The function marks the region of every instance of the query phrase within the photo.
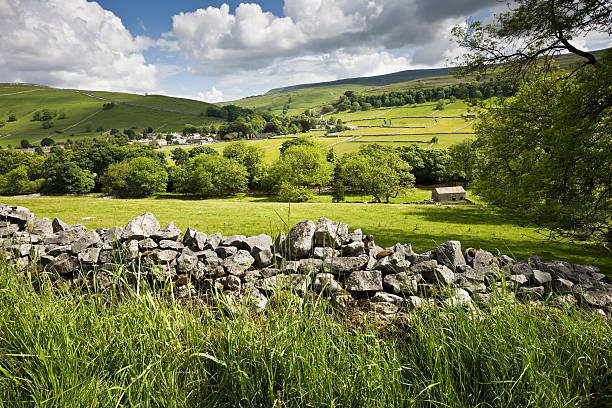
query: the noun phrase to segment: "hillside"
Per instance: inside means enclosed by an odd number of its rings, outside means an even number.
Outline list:
[[[56,141],[98,135],[101,130],[133,128],[139,131],[148,127],[161,131],[172,131],[182,129],[185,123],[211,122],[218,119],[204,117],[200,114],[206,111],[210,104],[193,100],[154,95],[147,96],[132,94],[59,89],[31,84],[0,84],[0,121],[5,123],[0,129],[0,146],[17,145],[24,138],[34,143],[51,134]],[[46,126],[43,121],[33,120],[35,112],[41,112],[46,109],[57,114]],[[111,109],[104,109],[103,105],[112,102],[116,103]],[[15,121],[9,120],[13,114]]]
[[[310,107],[318,106],[336,101],[340,95],[349,90],[357,92],[374,94],[417,87],[431,87],[446,86],[472,80],[475,78],[455,78],[452,68],[437,68],[433,69],[408,70],[389,74],[369,77],[350,78],[326,82],[303,84],[272,89],[263,95],[249,97],[221,104],[232,104],[251,109],[267,111],[278,114],[282,113],[284,106],[288,103],[288,115],[300,113]],[[573,54],[565,54],[557,57],[556,62],[561,69],[568,70],[575,66],[581,59]],[[599,57],[607,50],[599,50],[592,53]]]

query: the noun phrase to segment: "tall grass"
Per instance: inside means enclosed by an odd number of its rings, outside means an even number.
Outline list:
[[[82,289],[59,290],[50,280],[19,277],[9,266],[0,266],[0,406],[89,407],[255,407],[315,406],[396,407],[595,407],[612,405],[612,328],[604,319],[580,310],[555,311],[540,307],[500,304],[485,314],[471,314],[462,310],[437,310],[412,316],[408,324],[382,330],[367,319],[349,323],[345,315],[314,296],[301,303],[294,296],[283,296],[265,316],[234,312],[193,300],[181,304],[173,299],[170,289],[133,291],[126,286],[109,293],[97,293]]]

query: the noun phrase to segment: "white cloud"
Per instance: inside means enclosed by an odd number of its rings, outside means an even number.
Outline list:
[[[117,16],[101,7],[96,3],[83,0],[0,0],[0,79],[7,81],[32,82],[74,88],[121,90],[139,92],[156,89],[158,71],[155,66],[147,63],[141,51],[153,44],[147,37],[133,37]]]
[[[200,92],[196,92],[195,99],[211,103],[215,103],[224,101],[224,94],[213,85],[210,91]]]
[[[230,70],[258,70],[277,62],[277,58],[293,58],[314,53],[324,54],[340,49],[350,50],[364,47],[389,50],[419,46],[429,52],[421,58],[420,54],[415,55],[415,63],[434,64],[432,56],[434,52],[441,56],[455,45],[443,43],[438,40],[440,36],[446,37],[450,25],[462,22],[466,17],[488,5],[496,4],[495,0],[456,0],[441,7],[432,5],[431,0],[284,0],[284,18],[263,11],[258,4],[240,4],[232,15],[228,5],[224,4],[220,8],[211,7],[173,16],[173,29],[167,37],[174,37],[183,57],[188,61],[190,72],[205,74],[226,72]]]

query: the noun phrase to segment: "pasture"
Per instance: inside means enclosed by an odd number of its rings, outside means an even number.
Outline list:
[[[124,225],[132,218],[145,212],[153,212],[163,225],[172,221],[183,230],[190,226],[207,233],[221,232],[225,235],[266,233],[273,235],[301,220],[325,217],[348,223],[351,228],[361,228],[367,234],[373,234],[380,246],[389,246],[398,242],[412,243],[415,251],[424,252],[448,240],[460,240],[464,245],[492,250],[521,259],[536,254],[546,260],[561,259],[576,263],[598,265],[605,273],[612,274],[612,257],[608,251],[590,242],[572,242],[564,240],[550,240],[533,227],[523,223],[509,214],[494,208],[467,205],[454,207],[394,204],[332,203],[329,196],[317,197],[315,201],[328,201],[291,204],[275,202],[268,196],[240,196],[219,199],[193,199],[168,196],[144,199],[106,199],[95,196],[74,197],[70,196],[52,197],[2,197],[0,201],[12,205],[21,205],[29,208],[40,217],[57,217],[69,223],[82,223],[89,228],[104,226]],[[425,190],[416,192],[405,201],[427,198],[430,194]],[[369,197],[347,197],[347,200],[365,200]]]

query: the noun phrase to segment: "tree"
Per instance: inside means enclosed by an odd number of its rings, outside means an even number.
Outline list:
[[[291,147],[296,146],[307,146],[316,147],[315,142],[310,138],[306,136],[303,136],[287,140],[281,144],[280,151],[281,156],[284,156],[285,152]]]
[[[42,139],[40,143],[41,146],[51,146],[55,145],[55,141],[51,138],[50,137],[46,137]]]
[[[216,150],[209,146],[197,146],[189,150],[189,157],[192,158],[199,155],[204,154],[209,155],[216,156],[219,154]]]
[[[240,192],[246,190],[248,181],[248,174],[246,168],[242,165],[234,160],[217,155],[200,154],[190,160],[186,171],[185,184],[180,191],[202,196],[217,195]]]
[[[264,183],[272,192],[279,193],[283,190],[288,190],[292,186],[297,187],[295,196],[303,196],[304,190],[327,185],[331,180],[333,166],[326,159],[324,151],[317,146],[308,144],[291,146],[285,150],[283,155],[272,165],[267,174]],[[283,196],[288,196],[291,194],[286,194]]]
[[[462,180],[469,184],[473,179],[474,169],[477,163],[478,154],[474,146],[474,140],[468,139],[452,145],[447,149],[450,156],[447,166],[447,172],[450,177],[455,180]]]
[[[596,65],[598,61],[594,54],[577,48],[575,39],[583,38],[587,34],[593,32],[612,34],[612,9],[608,1],[596,0],[517,0],[508,4],[509,10],[496,16],[496,24],[485,25],[479,21],[474,22],[466,28],[454,27],[453,34],[459,43],[467,51],[458,62],[466,67],[465,72],[483,72],[498,64],[504,64],[499,74],[507,76],[523,77],[538,71],[550,72],[554,57],[562,52],[570,52],[580,57],[583,67],[587,65]]]
[[[30,142],[26,139],[22,139],[20,142],[21,148],[26,149],[31,147],[31,146]]]
[[[261,149],[252,145],[246,145],[245,142],[239,141],[228,144],[223,151],[223,156],[229,159],[232,159],[241,164],[245,167],[248,173],[248,187],[253,189],[259,187],[264,172],[263,157],[263,153]]]
[[[189,152],[182,148],[176,148],[171,151],[171,156],[173,160],[177,166],[181,166],[186,165],[188,161],[190,156]]]
[[[342,179],[346,185],[365,192],[373,196],[377,202],[389,202],[391,197],[396,197],[414,184],[414,177],[410,172],[411,168],[409,164],[402,160],[396,150],[391,147],[374,144],[362,147],[359,152],[346,154],[342,157],[340,166]]]
[[[88,170],[84,170],[74,163],[69,161],[65,162],[59,160],[46,170],[46,181],[43,187],[45,191],[53,193],[84,194],[92,190],[95,184],[93,176]]]
[[[8,117],[7,122],[15,122],[16,120],[16,115],[14,114],[10,114]]]
[[[0,175],[0,194],[22,194],[31,192],[30,189],[30,182],[28,176],[28,171],[26,167],[22,165],[10,171],[4,175]]]
[[[570,79],[562,80],[566,75],[541,76],[522,86],[515,98],[501,100],[497,108],[481,114],[481,122],[476,125],[477,138],[475,145],[480,152],[475,177],[474,189],[488,201],[514,210],[522,217],[563,235],[577,235],[583,238],[596,232],[608,242],[612,242],[612,95],[610,84],[612,76],[612,56],[608,53],[599,64],[588,69],[583,69]]]
[[[149,196],[156,193],[166,192],[168,178],[168,174],[163,166],[160,166],[156,160],[146,157],[139,157],[117,163],[110,165],[100,181],[102,185],[102,192],[118,196]]]

